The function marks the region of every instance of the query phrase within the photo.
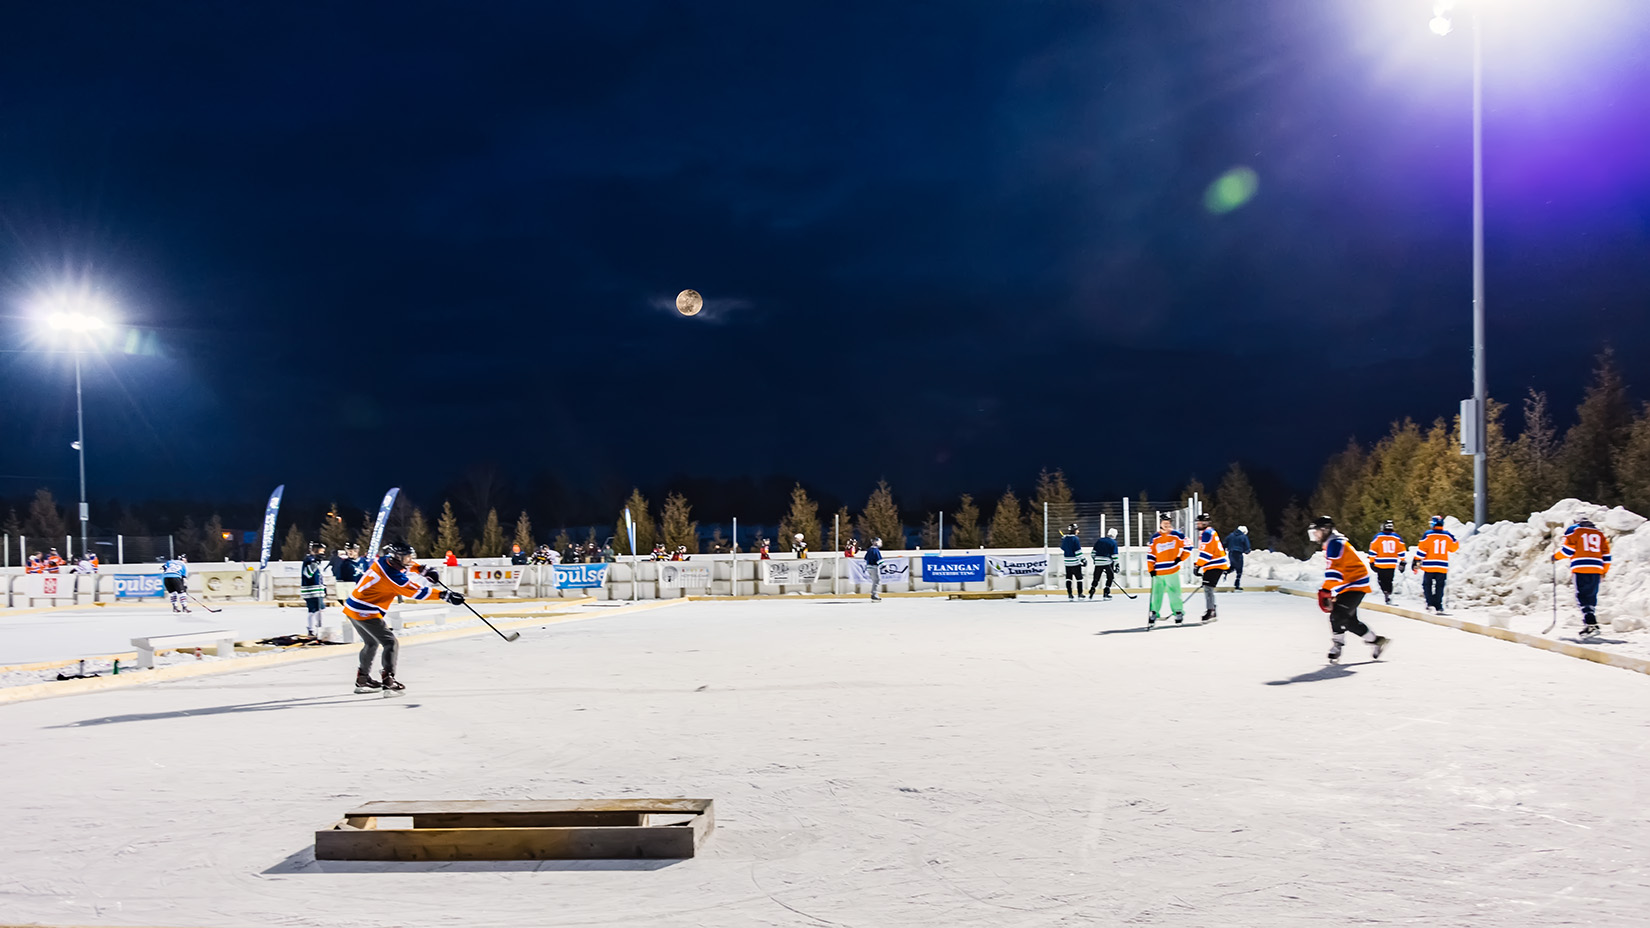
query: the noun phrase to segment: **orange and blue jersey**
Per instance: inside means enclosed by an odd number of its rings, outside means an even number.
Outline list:
[[[1612,562],[1610,546],[1602,531],[1593,526],[1583,526],[1578,524],[1570,526],[1566,531],[1560,550],[1553,556],[1554,560],[1569,559],[1572,573],[1605,575],[1608,571]]]
[[[1148,572],[1154,576],[1165,575],[1176,573],[1186,557],[1187,543],[1183,535],[1176,531],[1164,532],[1159,531],[1148,543],[1147,562]]]
[[[1416,570],[1431,573],[1447,573],[1449,569],[1449,557],[1459,548],[1459,544],[1452,534],[1441,528],[1432,528],[1418,541],[1413,558],[1418,562],[1415,566]]]
[[[412,571],[400,571],[390,568],[382,556],[373,561],[344,602],[343,612],[351,620],[362,621],[382,618],[398,596],[420,601],[445,598],[443,592],[435,589],[418,574],[416,564],[411,564]]]
[[[1230,560],[1219,535],[1212,527],[1203,530],[1199,535],[1197,552],[1194,567],[1202,571],[1230,569]]]
[[[1392,531],[1381,531],[1371,539],[1367,553],[1373,565],[1379,569],[1396,569],[1402,562],[1407,546],[1401,536]]]
[[[1349,592],[1369,592],[1371,588],[1368,569],[1353,546],[1349,544],[1345,536],[1337,532],[1333,534],[1325,544],[1326,568],[1322,588],[1337,596]]]
[[[30,555],[27,561],[26,573],[31,574],[38,574],[44,572],[44,561],[40,556]]]

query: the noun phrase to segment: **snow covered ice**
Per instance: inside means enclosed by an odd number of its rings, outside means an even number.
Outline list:
[[[405,648],[400,700],[350,695],[354,653],[241,673],[0,706],[0,740],[6,744],[6,828],[0,832],[0,921],[84,925],[268,926],[461,925],[969,926],[1640,925],[1650,897],[1650,818],[1643,810],[1647,677],[1377,612],[1365,618],[1396,641],[1390,659],[1369,663],[1362,643],[1349,643],[1344,665],[1326,669],[1327,622],[1309,599],[1252,592],[1221,595],[1221,623],[1143,631],[1140,602],[781,600],[674,605],[528,629],[515,645],[479,636]],[[693,861],[317,863],[312,832],[372,799],[603,798],[689,795],[716,800],[719,827]]]

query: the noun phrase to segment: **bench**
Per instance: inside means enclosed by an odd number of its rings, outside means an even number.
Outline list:
[[[1017,599],[1017,591],[979,591],[977,592],[954,592],[948,594],[948,600],[984,600]]]
[[[155,653],[159,650],[215,645],[217,655],[221,657],[234,657],[234,632],[227,630],[215,630],[197,633],[153,636],[131,639],[131,643],[137,651],[139,669],[153,669]]]

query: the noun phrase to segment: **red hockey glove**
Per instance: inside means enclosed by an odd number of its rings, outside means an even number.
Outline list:
[[[1330,591],[1326,589],[1320,589],[1318,592],[1318,603],[1320,608],[1323,612],[1328,613],[1332,611],[1334,598]]]

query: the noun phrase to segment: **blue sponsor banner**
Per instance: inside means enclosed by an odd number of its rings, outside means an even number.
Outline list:
[[[136,598],[159,597],[165,593],[160,574],[141,574],[139,575],[114,575],[114,581],[117,598]]]
[[[379,556],[385,528],[399,491],[399,487],[388,490],[383,499],[375,521],[368,549],[364,554],[371,559]]]
[[[945,557],[924,555],[922,559],[923,579],[927,582],[980,582],[986,580],[986,562],[985,555],[956,556]]]
[[[277,515],[284,490],[284,484],[274,489],[267,504],[265,517],[263,525],[260,561],[260,568],[267,567],[271,554]]]
[[[604,586],[609,565],[605,564],[554,565],[555,585],[557,589],[590,589]]]

